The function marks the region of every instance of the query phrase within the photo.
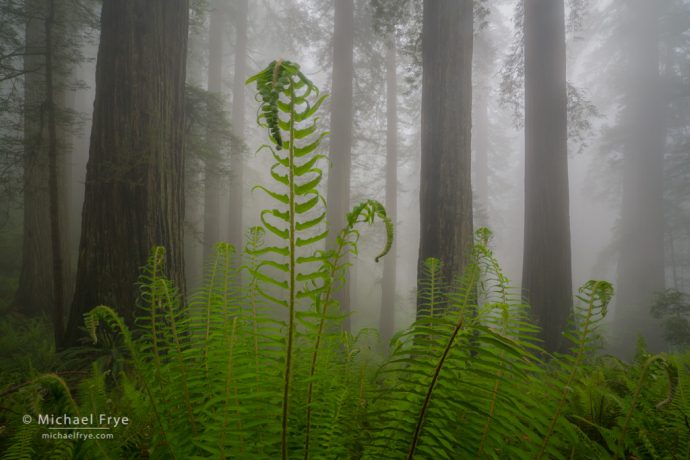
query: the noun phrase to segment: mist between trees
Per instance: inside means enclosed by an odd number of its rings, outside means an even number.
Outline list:
[[[541,348],[534,354],[545,363],[560,353],[577,356],[578,344],[588,357],[611,355],[639,366],[640,375],[673,368],[670,360],[645,364],[644,353],[684,353],[690,343],[690,79],[690,0],[301,0],[252,2],[248,0],[0,0],[0,312],[9,328],[36,327],[54,338],[45,346],[64,354],[84,352],[89,341],[83,317],[103,304],[134,334],[151,318],[140,310],[153,296],[196,318],[199,297],[218,295],[214,270],[224,263],[237,274],[232,281],[232,308],[279,306],[269,315],[285,333],[281,456],[287,458],[294,377],[301,365],[290,347],[300,339],[300,316],[333,308],[333,316],[319,326],[311,371],[315,376],[321,333],[340,331],[351,339],[377,330],[369,346],[383,358],[404,346],[419,347],[425,325],[472,304],[479,336],[481,310],[497,303],[492,282],[511,292],[511,302],[525,306],[525,341]],[[159,266],[176,300],[161,300],[155,284],[141,276],[156,247],[165,252]],[[601,312],[595,336],[572,340],[582,328],[578,296],[597,300]],[[634,452],[622,441],[600,442],[611,455]],[[606,280],[614,287],[610,299],[598,290],[588,280]],[[422,421],[415,427],[410,456],[416,452]],[[462,302],[448,293],[472,285]],[[232,260],[219,261],[219,246],[233,253]],[[538,432],[545,440],[539,455],[547,455],[550,433]],[[478,247],[493,253],[481,260]],[[189,340],[199,331],[189,325]],[[469,281],[474,266],[479,278]]]

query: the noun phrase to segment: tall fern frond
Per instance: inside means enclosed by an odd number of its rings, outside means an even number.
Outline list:
[[[260,254],[272,254],[274,258],[262,260],[253,274],[260,283],[256,288],[268,299],[287,308],[286,336],[281,424],[281,458],[288,458],[288,437],[295,334],[295,320],[299,299],[312,298],[325,289],[325,272],[318,269],[324,258],[324,254],[312,248],[326,238],[325,210],[317,210],[316,206],[324,201],[318,190],[323,173],[316,165],[324,156],[313,153],[326,133],[315,135],[317,128],[315,114],[326,96],[320,96],[317,88],[299,69],[299,65],[283,60],[273,62],[263,71],[248,79],[247,83],[255,82],[260,103],[258,123],[268,129],[273,146],[262,146],[271,153],[275,162],[269,171],[279,191],[260,186],[256,187],[273,199],[278,208],[262,211],[260,217],[264,228],[283,243],[262,248]],[[285,293],[285,300],[268,292],[269,286]]]
[[[348,253],[356,253],[359,236],[357,226],[362,223],[373,224],[376,217],[383,221],[386,229],[386,243],[381,253],[375,257],[376,263],[382,257],[386,255],[392,246],[392,240],[394,236],[393,224],[387,214],[383,205],[376,200],[367,200],[354,207],[346,217],[346,226],[339,234],[336,240],[337,244],[334,253],[324,260],[322,270],[327,272],[325,288],[321,294],[314,297],[315,314],[308,317],[317,319],[317,324],[311,324],[307,318],[305,324],[312,327],[315,338],[311,354],[308,378],[306,405],[307,409],[304,448],[304,458],[308,459],[312,455],[310,442],[312,433],[312,421],[315,378],[319,356],[328,321],[336,318],[331,311],[337,307],[337,303],[333,298],[333,293],[342,286],[342,282],[345,278],[344,273],[348,268],[348,264],[343,261]],[[330,428],[334,426],[331,420]],[[341,281],[340,285],[335,283]]]

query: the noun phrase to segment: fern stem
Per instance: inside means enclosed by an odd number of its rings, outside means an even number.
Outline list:
[[[296,194],[295,190],[296,186],[294,170],[295,166],[294,138],[295,123],[294,88],[290,77],[289,89],[290,95],[290,117],[289,126],[290,130],[289,141],[288,164],[289,206],[289,217],[288,240],[289,250],[288,283],[288,307],[289,311],[287,347],[283,390],[281,444],[281,459],[288,460],[288,423],[289,397],[291,381],[292,353],[294,330],[294,324],[296,293],[295,286],[297,269],[296,265],[295,208]],[[274,85],[277,77],[274,73]],[[276,68],[280,65],[276,62]]]
[[[209,340],[211,325],[211,310],[213,302],[213,295],[218,269],[219,260],[220,256],[217,252],[213,260],[213,265],[211,271],[211,277],[209,281],[209,287],[206,300],[206,322],[203,342],[204,346],[203,363],[204,361],[205,378],[208,382],[209,376],[208,356],[209,346]]]
[[[317,362],[321,341],[327,318],[328,307],[331,301],[331,297],[333,289],[333,281],[335,278],[339,261],[342,259],[345,245],[345,236],[339,240],[338,246],[328,279],[330,280],[326,291],[324,294],[323,301],[322,313],[320,317],[318,329],[311,360],[306,404],[307,408],[307,416],[305,438],[305,446],[304,459],[308,460],[309,456],[312,412],[313,386],[314,385],[313,376],[315,375]]]
[[[192,407],[189,387],[188,384],[188,370],[183,357],[183,352],[176,326],[176,322],[173,309],[174,301],[170,294],[166,284],[164,284],[164,289],[166,297],[166,302],[168,306],[168,311],[170,318],[170,325],[172,337],[176,348],[176,358],[182,374],[183,396],[184,394],[187,416],[191,425],[192,432],[194,435],[198,434]]]
[[[407,460],[411,460],[414,456],[420,437],[423,424],[431,399],[434,388],[439,377],[444,364],[455,340],[464,323],[464,317],[461,316],[453,331],[452,335],[449,339],[441,357],[436,367],[431,381],[428,387],[417,421],[411,445],[408,453]]]
[[[493,420],[498,392],[500,385],[500,379],[504,373],[500,369],[497,373],[497,379],[494,384],[492,392],[492,396],[490,404],[489,413],[483,429],[482,437],[480,443],[477,454],[476,458],[479,459],[481,458],[484,451],[484,447],[489,434],[492,420]],[[503,353],[501,356],[501,362],[503,362]]]
[[[233,317],[230,340],[228,362],[226,373],[225,392],[224,405],[223,412],[224,416],[223,423],[223,428],[221,432],[220,446],[220,458],[226,458],[225,453],[225,435],[227,431],[228,419],[228,415],[229,411],[227,409],[232,378],[233,364],[234,348],[236,329],[237,317]]]
[[[644,382],[646,379],[651,364],[659,360],[663,361],[664,357],[661,355],[655,355],[648,358],[642,368],[640,376],[629,408],[626,414],[623,425],[622,424],[620,435],[617,444],[622,451],[624,448],[624,441],[628,426],[641,392]]]
[[[420,439],[422,429],[434,389],[439,378],[448,356],[458,335],[464,324],[464,316],[465,308],[462,308],[458,321],[443,351],[443,353],[437,364],[431,381],[429,385],[418,417],[417,418],[415,429],[407,457],[407,460],[411,460],[413,458]],[[475,268],[467,267],[472,270],[472,276],[466,286],[464,299],[469,299],[472,291],[475,287],[477,272]]]

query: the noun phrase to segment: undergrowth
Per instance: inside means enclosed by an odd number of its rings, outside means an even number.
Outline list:
[[[165,249],[155,247],[140,277],[137,326],[131,331],[114,309],[100,305],[85,315],[85,325],[96,347],[106,345],[87,375],[71,386],[62,376],[17,368],[25,383],[5,385],[2,391],[2,458],[110,458],[393,459],[690,458],[690,358],[686,355],[648,355],[642,346],[633,364],[595,355],[600,325],[614,290],[608,282],[590,280],[580,290],[566,337],[571,343],[569,354],[549,356],[538,346],[536,327],[529,322],[528,308],[502,272],[489,247],[490,232],[479,229],[467,269],[451,286],[442,284],[440,260],[426,260],[421,298],[426,314],[382,346],[375,331],[366,330],[354,336],[340,327],[344,317],[333,294],[343,286],[348,268],[345,255],[356,251],[362,225],[383,221],[388,241],[377,259],[387,254],[394,231],[383,205],[370,199],[353,208],[332,252],[322,249],[328,232],[324,200],[318,189],[322,175],[319,143],[327,133],[319,132],[316,114],[325,98],[293,63],[278,60],[249,80],[257,85],[260,125],[267,127],[269,143],[260,148],[272,156],[271,186],[258,186],[275,204],[260,212],[261,226],[249,230],[241,259],[230,244],[219,243],[202,287],[185,300],[165,275]],[[114,430],[114,440],[43,440],[44,427],[22,423],[20,414],[104,414],[127,416],[132,423]]]

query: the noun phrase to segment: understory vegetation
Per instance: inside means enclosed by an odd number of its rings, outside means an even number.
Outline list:
[[[316,114],[325,98],[292,62],[276,61],[249,81],[257,84],[260,123],[268,129],[270,143],[260,148],[273,157],[272,188],[259,186],[274,202],[276,208],[261,210],[262,227],[251,228],[241,251],[226,243],[217,244],[215,259],[207,268],[203,287],[185,298],[166,277],[166,251],[155,247],[139,280],[139,316],[131,327],[110,306],[97,306],[84,317],[91,344],[56,356],[44,322],[5,317],[0,325],[0,346],[7,354],[2,358],[0,440],[3,459],[38,458],[200,458],[303,459],[626,458],[690,458],[690,354],[649,355],[641,342],[632,363],[596,354],[601,342],[601,325],[614,289],[607,281],[590,281],[580,288],[567,333],[568,353],[551,356],[539,347],[527,307],[504,275],[490,249],[490,231],[478,229],[470,263],[453,285],[443,285],[439,260],[427,259],[420,301],[426,314],[383,344],[374,329],[352,334],[341,331],[343,318],[333,294],[344,287],[347,254],[356,253],[362,225],[383,222],[387,243],[377,258],[385,256],[393,236],[393,226],[382,205],[370,199],[352,208],[333,248],[323,250],[327,230],[325,202],[318,189],[321,179],[319,144],[325,134],[318,131]],[[128,417],[130,424],[111,429],[114,440],[43,440],[44,426],[22,423],[23,414],[111,415]]]

